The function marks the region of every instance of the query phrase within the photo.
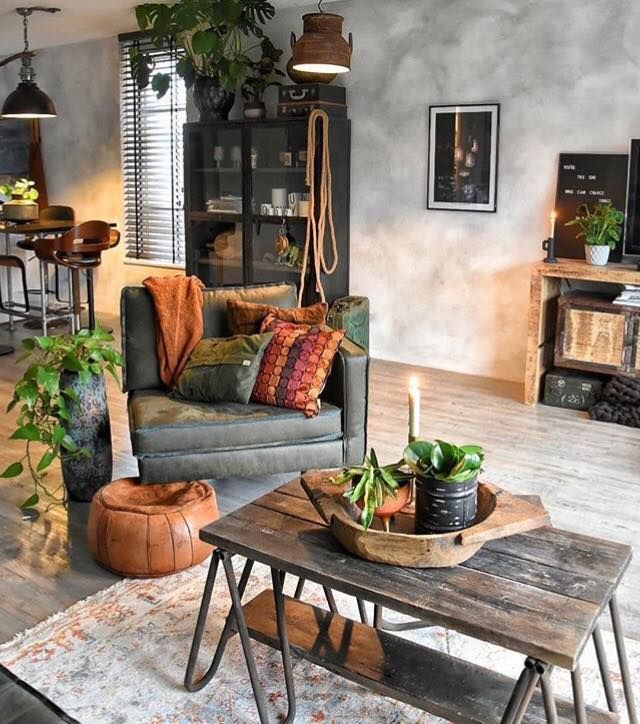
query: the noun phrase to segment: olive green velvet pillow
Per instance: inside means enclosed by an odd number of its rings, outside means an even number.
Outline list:
[[[272,336],[272,333],[249,335],[239,335],[228,338],[206,338],[201,340],[194,349],[178,381],[175,392],[178,396],[190,401],[213,402],[236,402],[248,404],[260,367],[263,354]]]

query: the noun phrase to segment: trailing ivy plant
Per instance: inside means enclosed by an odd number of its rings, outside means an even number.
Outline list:
[[[71,421],[70,407],[78,399],[72,387],[61,385],[62,372],[77,373],[81,382],[87,383],[92,376],[107,371],[118,381],[118,368],[122,363],[121,354],[111,346],[113,335],[98,327],[93,331],[84,329],[74,335],[38,336],[22,341],[23,351],[17,362],[29,360],[30,364],[15,387],[13,396],[6,411],[18,410],[17,427],[9,439],[25,441],[25,450],[23,456],[8,466],[1,478],[17,478],[27,471],[31,477],[34,485],[33,493],[19,506],[24,511],[34,511],[43,497],[47,502],[45,513],[53,507],[67,502],[67,494],[63,483],[52,490],[47,484],[48,468],[58,458],[86,456],[89,452],[78,447],[65,430],[65,423]]]
[[[406,446],[404,453],[404,460],[416,475],[433,478],[442,482],[461,483],[473,480],[481,471],[485,456],[483,449],[476,445],[464,445],[459,447],[453,444],[439,440],[432,442],[417,440]]]
[[[136,7],[136,17],[140,30],[149,33],[154,44],[160,48],[170,44],[178,48],[180,55],[176,70],[188,89],[192,87],[198,76],[218,79],[224,89],[231,92],[246,79],[255,61],[249,56],[252,51],[261,47],[261,43],[266,37],[262,26],[275,15],[275,7],[267,0],[179,0],[175,4],[157,3],[145,3]],[[154,71],[153,53],[141,53],[134,48],[130,53],[132,74],[140,88],[148,87],[149,81],[159,98],[165,95],[170,85],[170,75]],[[256,43],[247,47],[247,39],[257,39]]]
[[[39,193],[35,187],[35,182],[25,178],[21,178],[11,182],[0,185],[0,193],[6,196],[17,197],[26,201],[35,201],[39,198]]]
[[[383,505],[387,497],[397,498],[396,490],[402,485],[409,483],[412,476],[408,473],[401,470],[403,461],[383,466],[380,465],[373,447],[362,465],[345,469],[339,474],[331,479],[332,484],[339,486],[350,486],[343,494],[353,505],[362,500],[362,510],[360,522],[364,529],[368,529],[372,523],[375,509]]]
[[[615,249],[621,238],[624,216],[623,212],[618,210],[610,203],[597,203],[591,208],[586,204],[582,204],[577,208],[578,214],[573,220],[568,221],[565,225],[578,227],[577,239],[582,237],[587,245],[598,246],[608,246],[611,250]]]

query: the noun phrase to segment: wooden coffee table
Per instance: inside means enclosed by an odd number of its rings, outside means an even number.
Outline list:
[[[444,569],[408,569],[367,562],[342,550],[316,512],[297,479],[201,530],[201,539],[217,547],[210,565],[184,683],[189,692],[203,688],[214,677],[229,639],[239,633],[261,722],[269,722],[267,706],[251,649],[251,638],[282,651],[288,702],[287,723],[295,718],[295,696],[291,663],[291,652],[361,685],[451,721],[479,724],[525,722],[618,722],[615,699],[598,622],[608,606],[617,648],[630,722],[638,722],[615,592],[632,556],[630,547],[547,527],[486,544],[475,556],[460,566]],[[524,654],[523,670],[517,680],[400,638],[384,630],[383,607],[414,617],[414,626],[438,625]],[[232,602],[211,666],[203,676],[195,680],[195,669],[219,563],[224,567]],[[579,663],[582,653],[591,638],[595,646],[609,712],[585,706]],[[288,573],[324,586],[330,610],[321,609],[283,594],[283,580]],[[273,591],[265,591],[242,606],[242,597],[255,561],[271,567]],[[551,689],[550,671],[555,665],[572,671],[573,702],[557,699]],[[345,618],[337,612],[332,589],[357,597],[362,623]],[[237,583],[231,559],[234,553],[248,558],[240,579]],[[375,604],[373,627],[369,623],[364,601]]]

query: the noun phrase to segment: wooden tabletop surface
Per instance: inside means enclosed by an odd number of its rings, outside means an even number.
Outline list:
[[[42,221],[37,221],[21,223],[14,223],[0,222],[0,233],[22,235],[50,233],[68,231],[83,222],[68,220],[44,220]],[[108,222],[111,227],[118,225],[114,222]]]
[[[473,557],[460,566],[437,569],[411,569],[372,563],[350,555],[340,546],[317,513],[296,479],[273,492],[203,528],[200,535],[203,540],[219,547],[410,616],[424,620],[568,669],[574,669],[582,650],[603,610],[619,583],[631,559],[631,547],[551,528],[546,528],[488,543]]]

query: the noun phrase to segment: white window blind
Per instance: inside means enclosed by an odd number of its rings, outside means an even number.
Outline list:
[[[120,40],[121,58],[121,116],[124,199],[124,238],[127,257],[160,264],[183,265],[185,256],[185,241],[183,207],[183,125],[186,121],[186,91],[182,79],[177,76],[175,68],[178,56],[174,47],[158,49],[142,37]],[[170,88],[163,98],[158,99],[150,86],[140,91],[131,74],[129,52],[135,46],[139,51],[151,54],[155,62],[154,71],[171,74]]]

